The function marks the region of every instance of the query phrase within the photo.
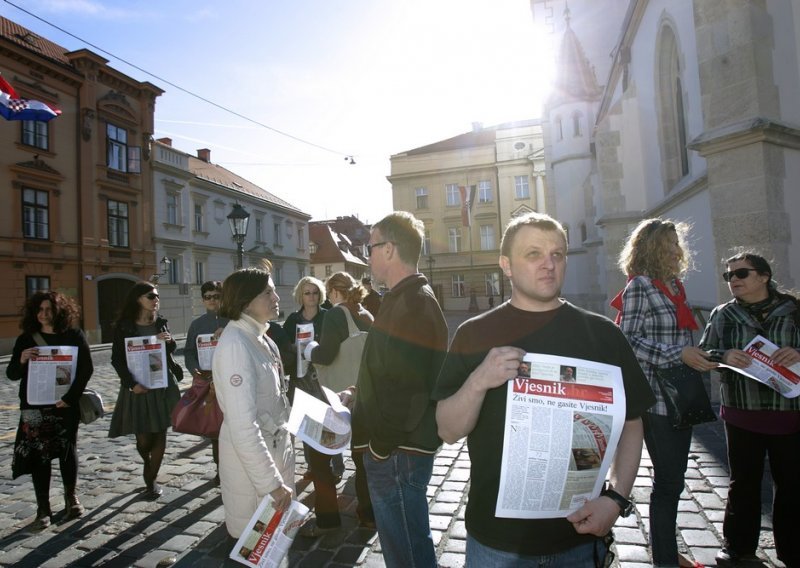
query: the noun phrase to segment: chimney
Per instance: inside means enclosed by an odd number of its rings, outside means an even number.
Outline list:
[[[198,158],[208,163],[210,163],[210,149],[205,148],[203,149],[199,149],[197,150],[197,154]]]
[[[170,147],[172,147],[172,139],[170,138],[165,137],[157,139],[157,142],[161,143]]]

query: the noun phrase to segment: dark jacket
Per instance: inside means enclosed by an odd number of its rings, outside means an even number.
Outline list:
[[[302,309],[290,314],[285,321],[282,327],[288,341],[281,350],[280,349],[283,362],[285,374],[290,376],[296,379],[297,367],[296,351],[295,349],[297,324],[303,322]],[[314,327],[314,341],[319,341],[324,318],[327,310],[320,306],[316,316],[312,320]]]
[[[128,389],[132,388],[137,384],[127,365],[125,342],[126,337],[135,337],[139,335],[136,325],[133,321],[119,321],[115,328],[112,344],[112,354],[111,363],[120,378],[123,386]],[[175,340],[166,341],[168,375],[176,381],[181,381],[183,377],[183,370],[176,362],[173,355],[177,347]],[[155,326],[158,333],[169,331],[166,319],[158,316],[155,321]]]
[[[447,350],[448,330],[443,314],[425,277],[421,274],[414,274],[404,279],[384,295],[379,313],[368,335],[358,379],[355,405],[352,420],[354,449],[369,448],[377,458],[386,458],[396,448],[433,454],[441,444],[435,419],[436,404],[430,397]]]
[[[343,303],[327,311],[322,327],[322,332],[320,333],[319,346],[312,351],[311,361],[316,364],[329,365],[336,360],[342,343],[349,337],[349,328],[344,309],[349,310],[357,328],[362,331],[367,331],[372,325],[374,318],[361,304],[347,304]]]
[[[40,333],[48,345],[78,346],[76,377],[69,389],[62,399],[71,408],[78,408],[79,400],[93,372],[93,365],[90,349],[83,331],[79,329],[69,329],[59,334]],[[31,334],[24,333],[17,338],[6,373],[9,379],[15,381],[20,380],[19,396],[21,409],[50,407],[54,405],[38,406],[30,406],[27,401],[27,387],[28,363],[20,364],[21,353],[26,349],[38,346]]]

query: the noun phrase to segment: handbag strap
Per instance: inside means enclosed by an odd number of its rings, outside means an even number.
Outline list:
[[[348,326],[348,338],[356,334],[360,331],[355,323],[351,313],[349,309],[346,306],[342,305],[338,307],[344,310]]]
[[[46,346],[48,345],[41,334],[42,333],[36,332],[32,334],[31,335],[34,340],[38,346]]]

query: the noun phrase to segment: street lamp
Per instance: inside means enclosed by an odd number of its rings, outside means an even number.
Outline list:
[[[428,265],[429,275],[429,283],[433,288],[433,266],[436,262],[435,258],[431,255],[429,255],[426,260]]]
[[[158,285],[161,276],[166,275],[168,271],[171,264],[171,260],[165,255],[160,261],[161,268],[161,272],[151,275],[150,280],[154,285]]]
[[[250,214],[240,204],[235,203],[231,212],[227,217],[229,221],[231,232],[234,240],[237,244],[237,263],[236,270],[241,269],[243,265],[243,245],[247,232]]]

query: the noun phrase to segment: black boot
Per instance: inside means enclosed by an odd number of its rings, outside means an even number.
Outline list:
[[[85,509],[77,498],[75,487],[73,486],[65,488],[65,505],[66,503],[65,516],[67,520],[68,520],[80,517],[85,511]]]
[[[36,517],[31,526],[31,530],[36,531],[40,531],[49,527],[51,523],[51,516],[52,514],[49,502],[49,494],[45,495],[36,494],[37,502],[37,512]]]

